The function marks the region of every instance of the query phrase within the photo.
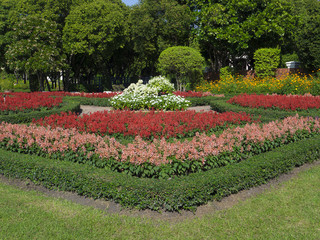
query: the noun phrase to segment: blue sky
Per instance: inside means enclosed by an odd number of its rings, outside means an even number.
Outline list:
[[[126,5],[131,6],[138,3],[140,1],[138,0],[122,0]]]

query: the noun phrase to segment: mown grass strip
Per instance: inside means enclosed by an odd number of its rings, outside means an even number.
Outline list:
[[[320,235],[319,223],[320,219],[320,200],[318,188],[320,181],[320,166],[315,166],[310,169],[300,173],[291,180],[236,205],[229,209],[218,211],[207,211],[202,217],[187,219],[177,222],[141,218],[124,215],[108,214],[90,207],[83,206],[61,199],[47,197],[40,193],[18,189],[0,182],[0,239],[56,239],[178,239],[285,239],[318,240]]]
[[[29,179],[48,188],[57,188],[63,190],[76,192],[81,195],[96,198],[102,198],[112,200],[124,206],[142,209],[177,211],[184,209],[194,210],[198,206],[204,204],[213,199],[220,199],[230,194],[262,184],[275,177],[307,162],[311,162],[320,158],[320,135],[311,139],[307,139],[278,148],[272,151],[255,156],[237,164],[233,164],[222,168],[210,170],[206,172],[190,174],[191,175],[167,180],[161,179],[142,179],[103,169],[98,169],[89,166],[54,160],[4,151],[0,149],[0,173],[9,176],[24,179]]]

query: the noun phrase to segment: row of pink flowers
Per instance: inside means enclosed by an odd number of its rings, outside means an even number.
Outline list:
[[[224,152],[232,152],[236,147],[243,151],[250,151],[252,146],[258,144],[263,144],[266,140],[273,141],[280,138],[284,142],[289,137],[301,130],[305,130],[310,132],[320,133],[320,123],[319,119],[301,117],[295,116],[286,118],[280,121],[275,121],[261,125],[254,123],[239,127],[225,130],[219,136],[215,135],[208,136],[204,133],[198,134],[190,141],[181,142],[177,140],[174,142],[168,142],[164,138],[151,141],[144,141],[141,137],[137,136],[134,141],[126,146],[107,136],[103,138],[94,134],[80,133],[74,129],[68,129],[44,127],[39,127],[32,124],[29,126],[25,125],[11,124],[3,122],[0,125],[0,143],[9,145],[19,144],[20,148],[28,149],[37,146],[43,151],[51,154],[55,152],[80,151],[90,157],[95,154],[106,161],[111,158],[124,162],[128,161],[138,165],[147,162],[156,165],[167,164],[171,163],[172,158],[183,161],[187,159],[192,160],[199,160],[205,163],[206,156],[216,156]],[[91,150],[87,147],[90,146]]]

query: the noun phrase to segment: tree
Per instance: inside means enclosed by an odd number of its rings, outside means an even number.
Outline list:
[[[162,74],[169,75],[174,75],[177,83],[177,88],[181,91],[186,91],[186,86],[189,82],[191,89],[194,83],[199,80],[202,75],[203,68],[204,64],[204,59],[199,52],[195,49],[188,47],[178,46],[176,47],[170,47],[165,50],[160,54],[159,59],[158,69]]]
[[[305,68],[309,70],[316,70],[320,69],[320,2],[316,0],[302,0],[298,1],[293,1],[294,7],[293,13],[300,17],[297,26],[294,36],[294,42],[296,47],[296,51],[298,55],[300,60]]]
[[[192,21],[192,14],[188,6],[184,4],[180,4],[174,0],[142,0],[139,5],[134,6],[131,10],[129,17],[130,35],[136,60],[135,62],[136,74],[141,75],[156,75],[157,71],[155,66],[161,52],[168,47],[180,45],[188,45]]]
[[[289,14],[290,6],[285,0],[241,0],[237,1],[229,0],[190,0],[189,3],[195,14],[195,33],[198,38],[203,50],[210,60],[212,69],[217,72],[221,67],[229,64],[234,58],[246,55],[251,59],[255,50],[264,47],[275,47],[280,44],[283,38],[294,29],[294,18]]]
[[[77,80],[81,81],[82,75],[88,79],[98,73],[106,74],[110,74],[110,69],[108,69],[108,62],[119,49],[123,48],[126,42],[126,37],[127,31],[125,10],[127,10],[126,6],[120,1],[94,0],[94,1],[82,4],[74,8],[70,13],[66,19],[66,24],[63,31],[63,42],[64,48],[69,57],[69,62]],[[111,89],[111,82],[108,82],[108,88]]]
[[[49,20],[38,14],[21,17],[20,21],[13,26],[14,34],[12,34],[12,43],[9,45],[5,55],[7,60],[7,64],[12,71],[25,72],[37,77],[40,92],[44,90],[44,83],[46,82],[49,90],[50,90],[50,86],[48,82],[47,77],[50,72],[56,72],[61,70],[64,60],[57,48],[57,42],[60,38],[56,22]],[[30,82],[30,85],[35,84]],[[38,90],[37,88],[32,90]]]
[[[10,41],[10,37],[8,39],[6,34],[12,29],[10,29],[9,16],[10,12],[14,7],[16,1],[10,0],[0,0],[0,68],[2,68],[6,66],[5,62],[5,54],[6,48]]]
[[[14,3],[10,9],[8,19],[8,25],[7,30],[4,37],[7,40],[5,48],[11,45],[11,40],[13,39],[17,40],[17,32],[13,30],[14,25],[17,25],[26,17],[36,16],[51,22],[55,24],[55,37],[57,37],[54,42],[56,50],[59,52],[60,56],[65,56],[62,47],[62,30],[64,26],[66,16],[69,14],[71,7],[85,1],[83,0],[58,0],[60,1],[52,0],[14,0],[9,2]],[[60,78],[61,71],[66,74],[69,70],[68,64],[64,61],[62,65],[59,63],[61,67],[58,72],[51,72],[45,73],[51,76],[52,84],[56,80]],[[30,74],[29,81],[31,78],[31,83],[35,83],[34,80],[38,81],[36,76]],[[21,72],[19,73],[25,76],[29,75],[25,72]],[[41,21],[35,21],[33,24],[41,23]],[[40,90],[35,86],[36,88],[33,90]],[[28,35],[23,38],[27,39]],[[1,0],[5,2],[9,0]],[[49,28],[48,32],[52,31]],[[34,39],[30,41],[34,41]]]

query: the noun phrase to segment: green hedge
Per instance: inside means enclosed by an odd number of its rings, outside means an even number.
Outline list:
[[[142,179],[103,169],[97,169],[91,166],[82,165],[73,163],[14,153],[0,149],[0,174],[7,176],[23,179],[29,179],[48,188],[56,188],[66,191],[73,191],[88,197],[110,199],[124,206],[142,209],[177,211],[183,209],[193,210],[198,206],[204,204],[213,199],[219,199],[230,194],[262,184],[275,177],[305,163],[314,161],[320,159],[320,135],[311,139],[307,139],[278,148],[272,151],[255,156],[237,164],[229,165],[225,167],[204,172],[167,180],[161,179]]]
[[[243,107],[241,106],[228,103],[226,102],[231,98],[224,98],[222,99],[215,99],[210,101],[210,103],[211,109],[221,113],[224,112],[228,111],[239,112],[245,112],[254,116],[253,119],[258,119],[260,115],[261,117],[261,121],[264,122],[268,122],[273,121],[278,119],[282,119],[289,116],[293,116],[297,114],[301,116],[320,117],[320,109],[312,109],[304,111],[287,111],[268,109],[257,108]]]
[[[25,113],[20,113],[5,115],[0,115],[0,122],[5,121],[5,122],[14,123],[28,123],[32,121],[32,119],[37,119],[42,118],[49,115],[56,114],[62,112],[68,112],[70,111],[75,112],[79,112],[80,110],[80,103],[76,101],[68,99],[63,99],[62,107],[58,108],[54,108],[49,110],[40,111],[36,111]]]
[[[98,106],[111,107],[110,100],[110,98],[92,98],[84,97],[72,96],[68,96],[63,99],[65,99],[79,102],[82,105],[91,105]]]

